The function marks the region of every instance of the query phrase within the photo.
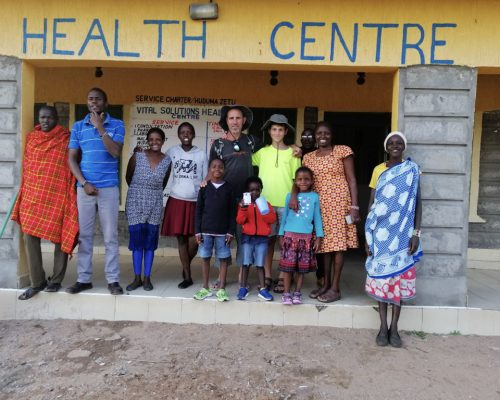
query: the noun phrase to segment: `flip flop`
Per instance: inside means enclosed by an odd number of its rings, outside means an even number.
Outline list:
[[[317,300],[323,303],[329,303],[337,301],[341,299],[341,294],[339,290],[339,292],[331,291],[333,290],[329,290],[323,294],[318,296]]]
[[[328,289],[321,287],[320,288],[314,289],[313,289],[309,295],[309,297],[313,299],[317,299],[318,297],[323,295],[324,294],[328,291]]]

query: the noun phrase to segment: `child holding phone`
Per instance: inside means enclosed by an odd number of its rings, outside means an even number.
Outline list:
[[[247,192],[243,194],[243,200],[240,202],[236,219],[237,224],[242,225],[242,238],[241,236],[243,259],[243,264],[240,271],[240,288],[237,296],[238,300],[244,300],[248,294],[247,282],[249,273],[250,266],[253,265],[257,268],[260,288],[258,297],[266,301],[270,301],[274,299],[265,285],[264,266],[266,256],[268,249],[269,235],[272,228],[272,224],[276,222],[276,215],[274,210],[271,205],[267,202],[267,212],[260,210],[256,202],[260,197],[263,186],[262,180],[257,177],[249,177],[246,181],[246,188]]]

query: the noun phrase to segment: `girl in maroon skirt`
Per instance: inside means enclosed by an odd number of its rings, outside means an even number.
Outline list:
[[[183,270],[183,281],[177,286],[183,290],[193,284],[190,266],[198,248],[194,235],[194,225],[196,210],[196,202],[201,182],[207,174],[207,157],[205,152],[192,144],[195,134],[195,129],[189,122],[183,122],[178,129],[179,145],[174,146],[167,150],[167,155],[172,159],[172,183],[170,195],[166,205],[161,232],[162,236],[177,236],[179,255]]]

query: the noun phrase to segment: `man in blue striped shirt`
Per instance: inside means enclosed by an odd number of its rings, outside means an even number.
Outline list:
[[[99,88],[93,88],[88,92],[87,101],[89,113],[84,119],[76,122],[72,128],[69,146],[69,166],[77,181],[77,200],[80,225],[78,259],[77,266],[78,278],[76,283],[67,288],[66,292],[74,294],[92,288],[92,263],[94,228],[96,215],[98,212],[105,245],[105,273],[110,293],[116,295],[124,293],[119,284],[120,269],[119,264],[118,224],[119,196],[118,160],[122,150],[125,131],[123,121],[113,118],[106,112],[108,104],[106,92]]]

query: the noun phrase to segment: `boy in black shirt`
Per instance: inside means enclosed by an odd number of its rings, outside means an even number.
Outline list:
[[[195,228],[196,239],[199,245],[198,254],[203,260],[202,274],[203,278],[203,286],[193,297],[198,300],[202,300],[213,295],[208,284],[209,278],[210,260],[215,246],[215,255],[220,261],[220,287],[216,294],[218,302],[228,301],[229,297],[225,289],[228,263],[231,257],[230,244],[234,236],[236,225],[235,220],[236,204],[232,186],[222,179],[224,175],[224,162],[219,159],[213,159],[210,163],[209,168],[210,180],[205,187],[201,188],[198,194],[196,213]]]

